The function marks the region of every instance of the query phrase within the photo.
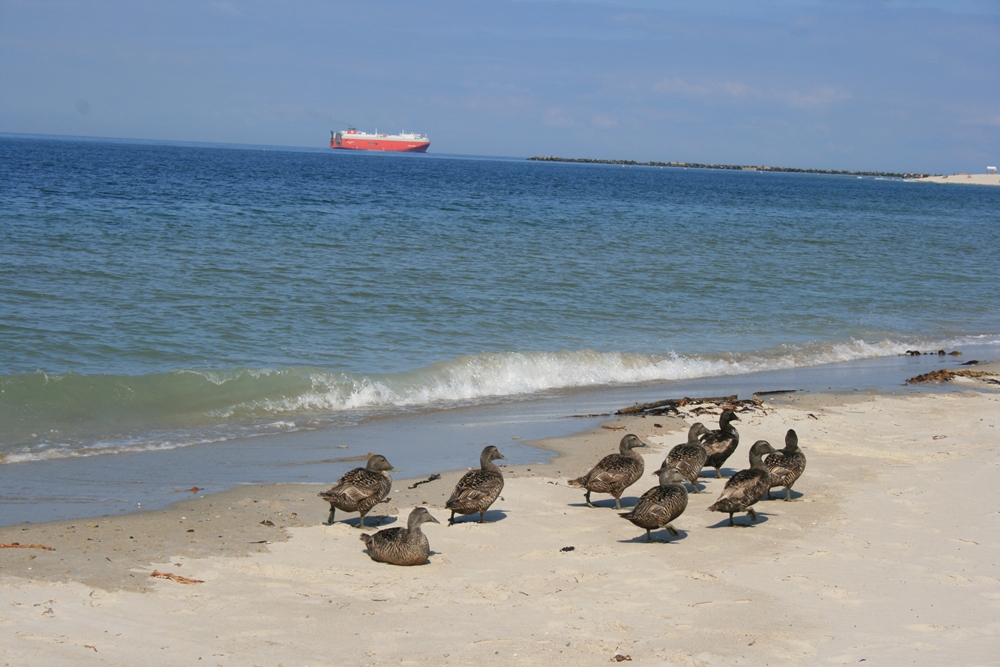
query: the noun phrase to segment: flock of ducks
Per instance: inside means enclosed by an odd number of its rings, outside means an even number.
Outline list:
[[[703,467],[715,467],[717,479],[722,477],[721,468],[739,445],[739,433],[731,423],[740,419],[731,409],[725,409],[721,416],[719,430],[709,430],[700,422],[690,426],[687,441],[672,448],[655,474],[659,479],[659,484],[645,492],[631,510],[619,515],[646,531],[647,541],[651,541],[651,530],[664,529],[672,536],[680,535],[671,523],[684,512],[688,503],[687,482],[695,493],[702,493],[697,481]],[[753,523],[758,517],[752,506],[765,497],[771,499],[771,488],[784,487],[786,501],[790,500],[792,487],[805,470],[806,460],[794,430],[788,429],[784,449],[776,450],[765,440],[756,441],[749,451],[750,467],[736,473],[728,479],[720,496],[707,510],[729,514],[729,525],[734,526],[733,514],[746,511]],[[331,504],[326,526],[333,523],[336,510],[360,513],[359,527],[363,528],[366,514],[387,497],[393,483],[389,472],[398,472],[382,455],[372,455],[365,467],[350,470],[329,490],[318,495]],[[644,471],[643,457],[634,450],[648,446],[635,434],[622,437],[618,452],[604,457],[587,474],[567,482],[572,486],[585,489],[586,504],[592,508],[591,493],[610,494],[615,500],[615,509],[621,510],[620,498],[624,491],[640,479]],[[420,526],[427,522],[440,523],[422,506],[412,510],[405,527],[388,528],[373,534],[362,533],[361,537],[372,560],[398,565],[418,565],[426,562],[430,553],[429,543]],[[500,495],[504,485],[502,472],[493,461],[506,458],[493,446],[487,446],[480,456],[480,469],[467,472],[459,481],[444,508],[452,511],[448,524],[453,525],[456,515],[479,514],[479,523],[484,523],[486,511]]]

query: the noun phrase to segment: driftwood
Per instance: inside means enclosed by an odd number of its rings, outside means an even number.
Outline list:
[[[668,399],[651,403],[639,404],[616,411],[616,414],[622,415],[629,414],[650,414],[652,410],[663,408],[676,411],[679,407],[683,407],[692,403],[725,403],[729,404],[736,403],[738,399],[737,395],[730,396],[694,398]]]
[[[427,479],[419,481],[408,487],[408,489],[414,489],[421,484],[423,484],[440,479],[441,475],[437,473],[430,475]]]
[[[5,548],[28,549],[37,549],[49,551],[55,551],[55,548],[50,547],[38,544],[21,544],[17,542],[11,543],[0,543],[0,549]]]
[[[166,579],[182,584],[196,584],[205,583],[201,580],[193,579],[170,573],[162,573],[154,569],[150,576],[152,577]]]

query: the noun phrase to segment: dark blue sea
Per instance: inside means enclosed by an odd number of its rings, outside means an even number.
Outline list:
[[[250,442],[256,436],[316,432],[340,433],[373,420],[443,414],[472,406],[499,406],[609,390],[619,397],[654,386],[893,357],[909,349],[962,351],[967,360],[1000,345],[1000,187],[946,186],[857,177],[532,162],[520,159],[158,143],[0,135],[0,468],[63,460]]]

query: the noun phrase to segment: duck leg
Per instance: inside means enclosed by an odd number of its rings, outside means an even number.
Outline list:
[[[674,537],[679,536],[679,533],[672,525],[668,524],[665,527],[669,534]]]
[[[479,512],[480,516],[479,523],[485,523],[484,515],[484,511],[481,511]]]
[[[751,518],[752,522],[756,522],[758,518],[757,514],[753,508],[748,506],[747,510]]]
[[[365,522],[364,524],[365,518],[365,514],[361,512],[360,516],[360,520],[358,526],[355,527],[360,528],[364,528],[365,526]]]
[[[615,497],[615,509],[617,510],[621,510],[622,508],[620,504],[620,497]]]
[[[652,541],[651,538],[650,529],[646,529],[647,531],[647,542],[651,542]]]
[[[771,492],[770,491],[770,487],[767,492],[767,498],[768,500],[772,500]]]
[[[331,504],[330,512],[328,518],[324,523],[324,525],[334,525],[334,519],[336,508]]]
[[[729,514],[729,524],[727,524],[731,527],[735,525],[733,519],[733,514],[731,511]]]
[[[454,524],[455,518],[455,512],[453,509],[451,512],[451,517],[449,518],[448,525],[450,526]]]
[[[786,487],[786,496],[784,500],[786,501],[790,501],[791,499],[791,487],[789,486],[790,487]]]
[[[594,506],[591,501],[591,496],[590,498],[591,491],[588,489],[585,494],[585,498],[587,506],[593,508]]]
[[[717,477],[717,479],[722,479],[721,470],[719,467],[716,467]]]

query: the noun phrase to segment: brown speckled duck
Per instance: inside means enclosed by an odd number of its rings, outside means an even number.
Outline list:
[[[691,485],[695,494],[701,492],[697,484],[697,479],[704,465],[708,455],[705,447],[701,444],[700,437],[708,433],[708,429],[701,423],[697,422],[690,427],[687,442],[673,447],[669,452],[661,467],[675,467],[680,473]]]
[[[752,447],[749,454],[750,468],[735,473],[727,482],[721,495],[713,505],[709,506],[707,510],[729,513],[729,525],[734,526],[733,513],[747,510],[752,522],[757,520],[757,515],[752,505],[759,501],[768,491],[770,483],[770,475],[763,461],[764,454],[772,454],[776,451],[767,441],[759,440]]]
[[[663,466],[654,473],[659,479],[659,485],[645,492],[631,511],[619,515],[647,531],[647,542],[652,541],[650,531],[659,528],[666,528],[670,535],[676,536],[680,534],[670,523],[683,513],[688,503],[688,494],[684,484],[685,478],[676,468]]]
[[[494,464],[494,460],[506,458],[492,444],[482,451],[480,459],[480,470],[469,471],[460,479],[445,506],[452,512],[449,521],[449,526],[454,523],[456,513],[464,515],[479,512],[479,523],[485,523],[484,514],[500,494],[504,485],[504,479],[499,467]]]
[[[358,468],[348,471],[330,490],[317,494],[330,504],[330,513],[325,525],[333,525],[336,508],[348,512],[360,512],[360,521],[358,527],[364,527],[364,520],[367,513],[387,496],[391,488],[392,480],[387,471],[399,472],[381,455],[373,455],[368,460],[365,468]]]
[[[721,478],[721,468],[737,447],[739,442],[739,433],[731,423],[740,419],[732,409],[725,409],[719,418],[720,429],[710,431],[702,440],[708,454],[705,465],[716,468],[717,478]]]
[[[640,478],[644,470],[644,461],[641,455],[633,451],[634,448],[649,447],[634,434],[628,434],[621,440],[618,453],[605,456],[584,476],[568,481],[569,485],[586,489],[585,498],[588,506],[593,507],[590,497],[591,492],[611,494],[615,499],[615,508],[621,510],[620,497],[625,490]]]
[[[428,522],[439,523],[425,507],[417,507],[409,515],[406,528],[398,527],[382,530],[372,535],[363,532],[359,539],[365,543],[370,557],[375,561],[404,566],[420,565],[427,562],[430,552],[429,543],[421,528],[422,524]]]
[[[770,488],[783,486],[786,490],[785,501],[790,501],[792,486],[803,473],[806,465],[806,459],[798,444],[798,436],[794,430],[789,429],[785,438],[785,448],[767,456],[764,462],[771,476],[767,497],[771,500]]]

